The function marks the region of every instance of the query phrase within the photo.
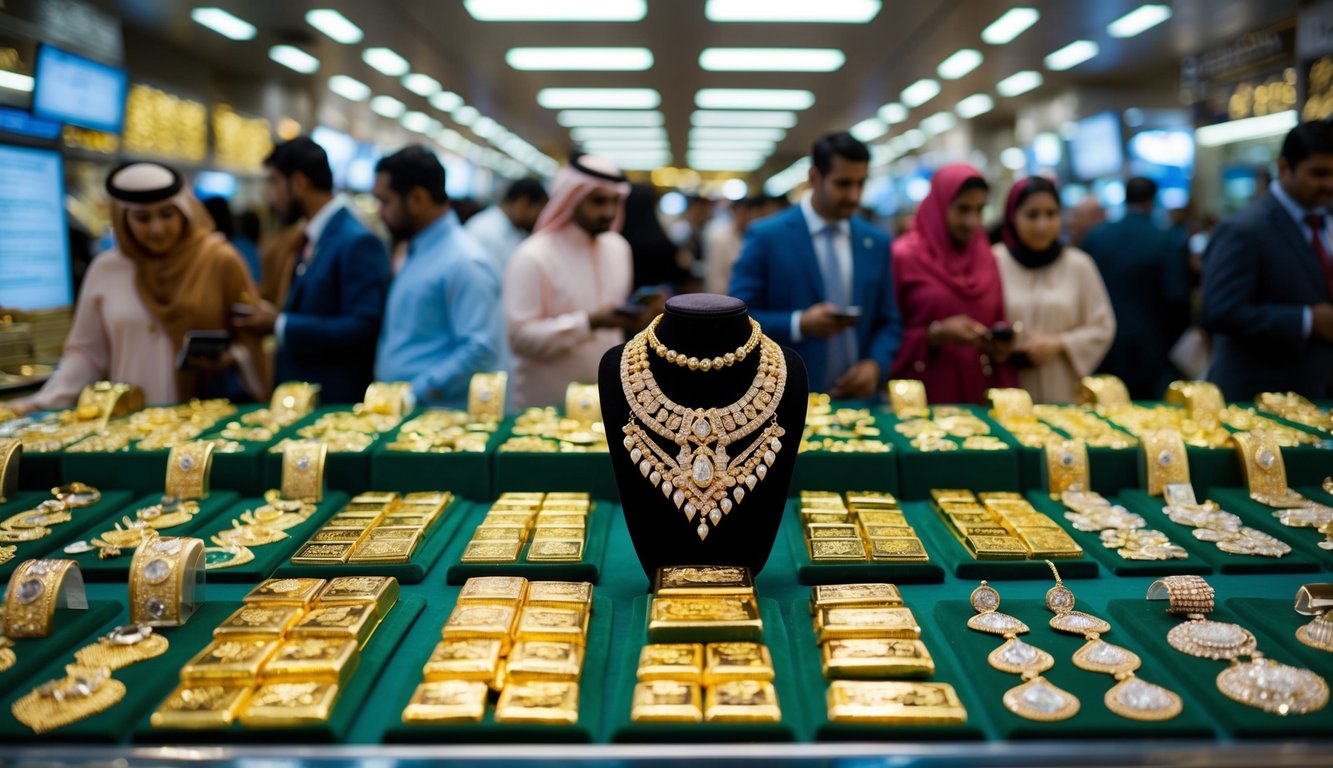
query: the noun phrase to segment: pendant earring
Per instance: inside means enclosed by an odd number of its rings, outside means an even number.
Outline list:
[[[1004,636],[1005,642],[987,656],[988,663],[995,669],[1012,674],[1040,673],[1054,667],[1054,658],[1047,652],[1018,639],[1017,635],[1031,630],[1025,623],[1007,614],[997,612],[1000,600],[998,592],[984,581],[972,592],[971,605],[979,612],[968,620],[968,627],[976,631]]]
[[[1024,683],[1005,692],[1003,696],[1003,703],[1008,710],[1021,717],[1031,720],[1047,722],[1053,722],[1065,720],[1077,714],[1082,706],[1076,696],[1056,686],[1037,673],[1030,672],[1023,675]]]

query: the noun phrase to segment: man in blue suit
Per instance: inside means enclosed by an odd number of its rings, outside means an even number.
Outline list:
[[[308,137],[299,137],[276,147],[266,161],[269,203],[287,224],[305,217],[307,221],[301,252],[296,260],[292,281],[281,313],[265,302],[252,316],[237,319],[238,325],[276,334],[278,345],[275,369],[275,382],[304,381],[320,384],[322,403],[359,403],[372,380],[376,349],[390,276],[389,258],[383,243],[352,214],[343,198],[334,195],[332,175],[325,150]]]
[[[1264,391],[1293,391],[1312,399],[1333,398],[1333,269],[1328,206],[1333,200],[1333,123],[1321,121],[1300,124],[1286,136],[1278,161],[1278,177],[1267,194],[1218,226],[1204,254],[1202,325],[1213,334],[1213,358],[1206,378],[1220,386],[1227,400],[1244,401]]]
[[[833,133],[820,137],[813,145],[809,175],[810,189],[797,206],[752,225],[747,231],[741,254],[733,270],[729,293],[745,302],[765,333],[776,341],[794,348],[807,366],[811,388],[840,398],[873,399],[884,383],[901,342],[901,319],[894,303],[888,234],[856,216],[868,172],[870,155],[866,146],[847,133]]]

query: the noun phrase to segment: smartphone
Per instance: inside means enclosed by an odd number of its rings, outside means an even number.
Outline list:
[[[845,306],[832,313],[832,317],[843,320],[859,321],[862,315],[862,310],[861,306],[852,305]]]
[[[990,330],[990,338],[997,341],[1009,341],[1013,340],[1016,334],[1016,329],[1011,325],[1004,323],[996,323]]]
[[[225,331],[209,330],[187,332],[177,360],[177,367],[181,370],[192,370],[190,358],[220,358],[231,344],[230,335]]]
[[[256,309],[255,305],[243,303],[236,303],[232,305],[230,310],[232,315],[237,316],[250,316],[255,314]]]

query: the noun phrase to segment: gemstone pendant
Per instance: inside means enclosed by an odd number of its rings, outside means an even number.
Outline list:
[[[1008,710],[1021,717],[1035,721],[1052,722],[1065,720],[1077,714],[1080,708],[1080,702],[1074,695],[1052,684],[1044,678],[1038,675],[1024,683],[1005,692],[1003,696],[1003,703]]]
[[[1099,618],[1080,611],[1068,611],[1054,616],[1049,622],[1049,626],[1059,631],[1080,635],[1090,633],[1105,634],[1111,632],[1111,626],[1105,621]]]
[[[1075,666],[1086,671],[1116,675],[1137,670],[1141,665],[1141,659],[1135,654],[1127,649],[1100,639],[1091,639],[1071,657]]]
[[[1108,690],[1104,697],[1104,703],[1108,710],[1122,717],[1134,720],[1152,722],[1169,720],[1177,716],[1182,710],[1181,698],[1173,692],[1160,686],[1144,681],[1132,675],[1124,679]]]
[[[705,540],[709,532],[709,527],[706,522],[700,522],[696,530],[697,534],[701,540]]]
[[[1013,674],[1022,674],[1029,673],[1038,674],[1052,668],[1055,662],[1053,657],[1048,652],[1024,642],[1016,637],[1012,637],[988,655],[987,660],[991,666],[1001,671]]]
[[[967,626],[974,630],[990,634],[1002,635],[1027,633],[1031,629],[1024,622],[1007,614],[994,611],[989,611],[975,615],[968,619]]]
[[[1320,710],[1328,703],[1329,689],[1323,678],[1310,670],[1287,665],[1262,657],[1257,657],[1245,662],[1233,661],[1231,666],[1219,673],[1216,682],[1218,689],[1226,696],[1240,703],[1278,715],[1305,714]]]

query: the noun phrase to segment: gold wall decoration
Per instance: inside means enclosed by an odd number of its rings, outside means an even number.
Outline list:
[[[200,162],[207,156],[207,107],[202,103],[182,98],[143,84],[133,84],[127,97],[124,132],[124,149],[129,152]]]

